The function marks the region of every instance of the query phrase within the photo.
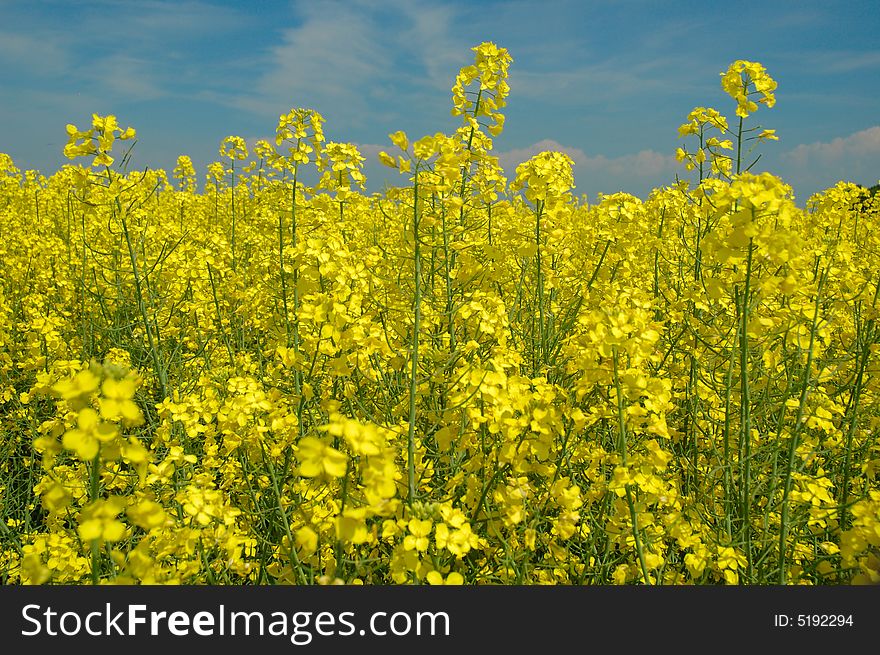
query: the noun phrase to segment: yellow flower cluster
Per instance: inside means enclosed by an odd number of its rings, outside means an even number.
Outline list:
[[[0,155],[0,575],[5,584],[847,584],[880,582],[880,280],[880,197],[844,181],[796,206],[792,189],[775,175],[748,173],[751,149],[775,139],[775,131],[743,126],[760,103],[772,108],[776,84],[759,64],[738,60],[721,77],[736,106],[735,125],[714,108],[696,107],[678,132],[698,147],[677,152],[696,179],[653,190],[644,200],[623,192],[599,196],[593,205],[574,197],[573,161],[563,153],[542,152],[518,167],[510,185],[491,150],[503,126],[511,58],[506,49],[484,42],[456,78],[451,95],[460,127],[412,139],[401,130],[388,135],[397,154],[379,153],[379,161],[403,174],[402,185],[366,197],[362,155],[353,144],[325,141],[321,114],[297,107],[280,116],[274,142],[224,138],[201,192],[192,160],[181,155],[169,179],[164,171],[129,172],[111,155],[115,141],[134,137],[111,116],[95,116],[89,131],[69,126],[68,157],[92,157],[90,167],[70,165],[46,178]]]
[[[778,83],[769,76],[761,63],[739,60],[731,64],[727,71],[721,74],[723,90],[737,102],[736,115],[744,119],[756,111],[758,107],[756,103],[750,99],[752,95],[761,95],[758,101],[769,108],[775,105],[775,92]]]
[[[71,159],[82,156],[95,155],[92,166],[111,166],[115,160],[109,155],[116,139],[123,140],[133,139],[136,135],[136,131],[130,127],[123,129],[119,127],[116,117],[111,115],[103,117],[93,113],[92,127],[87,130],[80,130],[73,124],[67,124],[68,143],[64,149],[64,155]]]

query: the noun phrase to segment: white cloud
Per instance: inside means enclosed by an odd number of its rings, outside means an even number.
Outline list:
[[[394,151],[394,146],[390,144],[386,145],[376,144],[355,144],[361,154],[365,159],[367,163],[374,163],[378,161],[378,154],[381,150],[390,153]]]
[[[880,126],[873,127],[825,142],[817,142],[799,145],[780,156],[780,172],[783,178],[792,184],[800,197],[806,198],[816,192],[830,187],[839,181],[847,181],[869,186],[876,184],[880,175]]]
[[[499,158],[499,162],[509,178],[514,179],[516,166],[541,152],[548,151],[562,152],[570,156],[574,164],[573,170],[578,192],[593,195],[599,192],[608,193],[624,191],[645,197],[652,188],[669,185],[673,182],[676,171],[681,171],[681,166],[672,155],[665,155],[654,150],[643,150],[636,153],[613,157],[602,155],[589,155],[582,149],[561,144],[551,139],[545,139],[525,148],[496,153]]]
[[[583,165],[589,161],[589,157],[580,149],[563,145],[551,139],[544,139],[528,147],[495,153],[499,159],[499,163],[506,173],[512,178],[518,165],[528,160],[539,153],[547,151],[561,152],[568,155],[576,165]]]
[[[672,175],[678,164],[673,156],[663,154],[653,150],[643,150],[637,153],[615,157],[607,157],[603,155],[589,155],[579,148],[563,145],[551,139],[545,139],[525,148],[498,153],[499,162],[508,175],[512,175],[518,165],[541,152],[550,151],[562,152],[570,156],[575,165],[575,170],[586,170],[592,173],[599,172],[640,177],[654,177],[665,174]]]
[[[861,158],[873,156],[880,156],[880,126],[875,126],[844,137],[839,137],[829,142],[817,142],[810,144],[801,144],[782,156],[784,160],[794,165],[804,167],[817,164],[838,163],[850,158]]]
[[[638,177],[653,177],[665,174],[672,175],[679,165],[674,156],[664,154],[648,149],[637,153],[613,158],[608,158],[602,155],[589,158],[587,165],[593,170],[606,170],[615,174],[629,174]]]

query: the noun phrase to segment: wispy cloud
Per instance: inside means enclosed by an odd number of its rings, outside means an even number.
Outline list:
[[[339,122],[361,127],[372,121],[390,120],[424,103],[426,95],[442,91],[447,93],[467,48],[455,34],[456,7],[398,0],[378,3],[366,1],[346,2],[334,0],[317,4],[305,3],[299,6],[298,25],[282,30],[279,41],[267,47],[259,64],[263,71],[245,93],[213,96],[221,102],[265,116],[276,116],[292,107],[310,107]]]
[[[253,16],[237,7],[213,2],[203,2],[196,0],[140,0],[136,2],[121,3],[116,0],[91,0],[81,2],[78,13],[79,29],[72,32],[73,37],[81,40],[88,39],[94,44],[111,47],[119,52],[135,50],[141,53],[145,48],[158,44],[166,46],[184,46],[194,40],[207,36],[220,38],[233,31],[238,31],[256,22]]]
[[[307,18],[302,26],[284,31],[282,42],[271,48],[271,69],[259,79],[256,85],[257,96],[244,97],[239,100],[240,105],[260,111],[282,112],[290,103],[308,105],[308,98],[317,96],[334,104],[345,102],[353,112],[363,107],[363,101],[352,90],[381,77],[384,70],[390,67],[389,57],[374,38],[369,25],[352,16],[338,16],[331,12],[315,11]]]
[[[416,60],[419,68],[423,70],[430,85],[444,91],[448,90],[452,84],[452,79],[462,64],[462,57],[469,55],[467,48],[476,44],[469,44],[456,34],[455,28],[456,12],[453,7],[433,4],[424,4],[403,0],[398,0],[396,6],[410,25],[399,33],[399,44],[402,46],[408,43],[414,45],[412,55]]]
[[[827,74],[846,73],[868,70],[875,71],[880,70],[880,51],[874,50],[872,51],[827,51],[810,53],[804,57],[814,71]]]
[[[17,3],[0,1],[0,148],[33,166],[56,167],[58,161],[42,153],[57,153],[65,122],[87,121],[92,112],[114,112],[138,129],[143,163],[166,161],[185,151],[201,164],[215,158],[219,140],[227,134],[261,135],[272,131],[279,115],[293,107],[311,107],[325,115],[327,139],[359,142],[377,180],[398,175],[374,161],[392,131],[403,129],[412,137],[454,130],[459,121],[450,115],[450,91],[457,69],[474,61],[470,48],[486,39],[508,49],[513,58],[506,128],[496,141],[509,177],[517,164],[544,148],[566,151],[573,157],[578,193],[623,190],[642,195],[652,186],[669,184],[682,169],[673,159],[675,128],[694,105],[711,105],[729,113],[717,74],[736,58],[761,60],[779,82],[777,119],[769,124],[787,139],[761,160],[805,194],[842,178],[871,184],[880,171],[875,132],[880,54],[870,20],[872,4],[856,0],[844,9],[813,3],[803,7],[766,6],[760,20],[733,40],[723,38],[749,3],[735,0],[725,13],[674,11],[657,2],[547,0],[538,7],[529,0],[322,0],[263,0],[258,3],[234,3],[223,0],[94,0]],[[804,144],[783,154],[786,144]]]
[[[157,0],[148,1],[142,0],[127,6],[127,22],[132,28],[132,34],[141,36],[160,35],[164,38],[173,37],[191,38],[195,35],[213,34],[218,36],[224,32],[241,28],[249,17],[232,7],[212,3],[195,1]],[[114,1],[113,6],[119,6]]]
[[[6,17],[19,29],[0,31],[0,75],[21,72],[28,75],[27,84],[32,85],[47,77],[64,78],[56,86],[86,87],[95,98],[118,97],[136,101],[159,98],[170,88],[187,84],[186,95],[197,95],[210,76],[203,73],[222,70],[211,41],[211,54],[197,52],[199,47],[212,39],[216,41],[228,37],[228,32],[245,29],[256,20],[235,8],[192,0],[180,2],[153,0],[131,3],[90,0],[68,7],[61,4],[59,11],[40,20],[23,10],[12,6]]]
[[[653,58],[638,60],[613,58],[590,65],[572,68],[568,62],[560,62],[559,69],[539,70],[515,69],[511,71],[511,89],[517,98],[540,101],[549,104],[584,107],[591,106],[606,106],[610,103],[627,101],[650,94],[655,97],[689,93],[698,97],[708,89],[706,79],[714,83],[718,72],[708,64],[701,65],[705,70],[693,73],[694,65],[677,55],[660,58]],[[682,75],[682,70],[689,70],[687,77]]]
[[[19,33],[5,32],[0,32],[0,62],[4,62],[10,69],[33,74],[38,76],[57,75],[63,74],[68,68],[70,64],[70,56],[68,51],[57,39]]]
[[[157,71],[154,63],[147,60],[121,55],[116,55],[95,61],[89,68],[89,74],[94,82],[100,85],[107,92],[113,96],[133,101],[153,100],[167,94],[162,87],[163,82]]]

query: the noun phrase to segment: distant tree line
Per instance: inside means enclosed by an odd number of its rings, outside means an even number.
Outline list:
[[[865,212],[878,209],[880,194],[880,182],[870,187],[864,187],[860,185],[861,190],[860,197],[853,202],[853,210]]]

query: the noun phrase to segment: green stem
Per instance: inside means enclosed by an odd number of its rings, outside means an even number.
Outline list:
[[[236,272],[236,222],[235,199],[235,175],[234,160],[232,160],[231,179],[231,200],[232,222],[231,248],[232,264],[232,270]]]
[[[414,257],[414,321],[411,348],[412,352],[409,397],[409,415],[407,451],[408,465],[408,501],[411,506],[416,497],[415,478],[415,433],[417,384],[419,337],[421,314],[421,260],[419,230],[418,193],[418,166],[417,164],[414,179],[413,210]]]
[[[792,475],[808,392],[820,303],[822,289],[827,278],[829,268],[825,268],[820,278],[816,293],[810,336],[810,340],[806,366],[804,371],[798,409],[792,435],[790,440],[782,502],[778,551],[779,555],[779,573],[778,584],[783,585],[787,584],[787,573],[785,564],[786,556],[786,543],[789,530],[790,513],[789,500],[792,484]]]
[[[89,495],[91,504],[97,502],[100,491],[100,466],[101,462],[99,449],[92,461],[90,469],[90,476]],[[99,539],[93,539],[90,544],[91,554],[91,579],[93,585],[98,585],[100,578],[100,558]]]
[[[298,312],[300,299],[299,294],[299,267],[295,264],[292,271],[293,279],[293,291],[294,311],[293,334],[294,349],[297,359],[294,369],[294,381],[296,394],[301,397],[302,393],[302,373],[299,367],[300,342]],[[292,244],[295,257],[298,244],[296,210],[297,180],[298,168],[294,168],[291,202],[291,222]],[[298,415],[299,423],[299,437],[303,436],[302,418],[301,411]]]
[[[739,120],[737,134],[737,149],[736,168],[736,172],[738,176],[741,171],[741,154],[742,144],[743,124],[744,118],[739,116]]]
[[[291,327],[289,318],[286,276],[284,261],[284,221],[283,212],[279,212],[278,225],[279,253],[279,260],[281,284],[283,311],[284,309],[284,318],[286,338],[285,346],[289,348],[291,344]]]
[[[743,452],[742,473],[742,536],[745,547],[747,562],[747,578],[751,580],[752,572],[750,506],[751,506],[750,478],[751,458],[751,406],[749,376],[749,351],[748,332],[753,254],[753,242],[751,237],[749,241],[746,273],[744,290],[741,301],[740,350],[741,427],[741,452]]]
[[[217,319],[217,326],[223,338],[227,351],[230,365],[234,365],[234,356],[230,341],[223,326],[221,313],[211,264],[208,262],[207,267],[210,281]]]
[[[843,483],[840,492],[840,515],[839,522],[842,530],[847,528],[847,508],[849,489],[850,465],[853,438],[856,426],[858,411],[858,406],[861,396],[864,375],[871,352],[871,348],[876,338],[874,318],[868,320],[864,333],[864,343],[861,353],[861,363],[857,366],[858,372],[857,377],[847,410],[849,417],[849,422],[846,439],[845,455],[843,469]],[[880,282],[875,288],[871,309],[875,309],[880,293]]]
[[[725,387],[725,404],[723,438],[724,466],[725,506],[725,516],[728,538],[732,538],[733,530],[731,523],[731,517],[735,503],[733,496],[730,451],[731,413],[731,397],[733,385],[733,372],[736,359],[735,350],[732,343]],[[737,333],[734,337],[734,343],[739,339],[739,328],[737,324]]]
[[[286,511],[283,505],[281,492],[274,466],[271,460],[267,455],[265,451],[265,445],[261,443],[263,460],[266,465],[272,485],[277,505],[278,513],[282,520],[282,526],[289,545],[289,555],[291,563],[299,577],[301,584],[307,584],[308,582],[300,561],[296,552],[296,545],[291,531],[289,522]]]
[[[544,205],[544,201],[538,201],[536,205],[536,221],[535,225],[536,257],[537,293],[538,298],[539,322],[538,360],[542,365],[545,361],[546,357],[545,311],[544,310],[544,286],[542,270],[541,231],[541,221]],[[537,366],[533,374],[537,375],[539,372]]]
[[[621,384],[619,377],[619,363],[617,346],[613,346],[614,380],[617,399],[618,425],[618,449],[621,459],[622,466],[627,467],[627,449],[625,419]],[[642,574],[645,584],[651,584],[648,574],[641,541],[638,528],[637,515],[633,498],[631,484],[625,484],[627,502],[631,520],[634,540]]]
[[[147,315],[146,306],[143,294],[142,285],[136,258],[126,218],[124,214],[120,217],[129,255],[137,295],[138,305],[147,338],[150,351],[158,381],[160,394],[163,399],[168,395],[168,384],[167,375],[161,360],[161,356],[154,336],[150,320]]]
[[[850,467],[852,444],[858,416],[858,408],[864,383],[864,374],[868,360],[870,356],[874,320],[869,320],[866,332],[865,343],[860,353],[860,362],[857,367],[857,376],[852,393],[850,407],[851,412],[846,437],[845,453],[843,467],[843,482],[840,492],[839,511],[840,515],[839,522],[842,530],[847,528],[847,507],[849,491]]]

